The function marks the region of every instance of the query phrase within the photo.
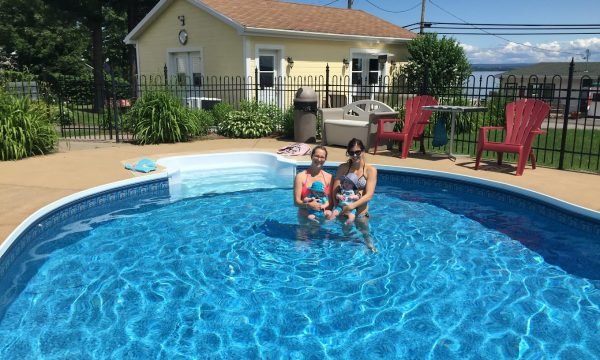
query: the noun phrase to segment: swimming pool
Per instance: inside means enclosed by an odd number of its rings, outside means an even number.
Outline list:
[[[534,358],[547,357],[592,359],[599,354],[600,288],[598,253],[598,221],[581,209],[562,210],[557,203],[528,198],[525,191],[512,192],[478,182],[466,183],[457,177],[381,167],[377,194],[372,209],[372,231],[379,254],[368,253],[357,233],[343,234],[338,224],[330,223],[307,232],[297,225],[289,186],[296,168],[288,162],[259,161],[261,154],[240,163],[241,173],[232,172],[215,182],[191,182],[198,174],[177,170],[132,184],[123,184],[60,206],[41,220],[32,222],[27,230],[36,232],[18,252],[11,248],[12,264],[1,273],[0,353],[1,357],[154,358],[158,357],[271,358]],[[221,174],[225,158],[213,157],[215,173]],[[273,171],[291,180],[280,184],[268,174]],[[232,191],[233,180],[243,184],[241,191]],[[212,178],[211,170],[201,169],[203,176]]]

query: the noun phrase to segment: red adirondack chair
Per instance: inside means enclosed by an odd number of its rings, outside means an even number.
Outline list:
[[[404,120],[404,125],[401,132],[392,131],[394,126],[388,127],[388,131],[385,130],[385,125],[390,123],[394,124],[403,120],[399,119],[379,119],[378,124],[377,131],[374,142],[375,144],[373,154],[375,154],[380,141],[386,139],[398,141],[402,143],[400,149],[400,158],[407,158],[412,141],[422,139],[422,135],[432,113],[432,111],[423,110],[422,106],[429,106],[438,104],[437,100],[431,96],[424,95],[409,98],[406,102]]]
[[[483,151],[496,151],[498,164],[502,163],[503,152],[518,153],[518,160],[516,176],[521,176],[526,165],[528,157],[531,159],[532,169],[536,169],[535,162],[535,156],[532,150],[532,144],[536,135],[546,133],[540,129],[542,121],[549,115],[550,107],[546,102],[535,99],[522,99],[506,105],[506,127],[489,126],[480,128],[477,147],[475,170],[479,168],[480,161]],[[505,139],[501,142],[492,142],[487,139],[487,132],[490,130],[506,130]]]

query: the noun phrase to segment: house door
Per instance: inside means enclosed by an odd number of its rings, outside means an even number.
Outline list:
[[[258,101],[267,104],[280,106],[279,92],[277,79],[279,75],[279,60],[280,56],[276,50],[260,50],[258,54],[258,68],[259,84]]]
[[[202,96],[201,90],[202,86],[202,67],[203,67],[201,54],[198,50],[191,52],[174,52],[170,54],[171,62],[171,67],[175,74],[175,78],[169,79],[169,83],[175,85],[175,91],[185,100],[189,103],[188,98],[198,98]]]
[[[383,65],[380,64],[377,56],[365,54],[356,56],[352,58],[352,69],[351,67],[352,78],[351,101],[366,99],[373,99],[373,95],[378,89]]]

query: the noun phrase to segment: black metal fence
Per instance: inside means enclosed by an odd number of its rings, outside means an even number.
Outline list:
[[[60,111],[59,130],[62,137],[67,138],[118,141],[132,141],[132,134],[121,131],[123,116],[138,97],[149,91],[168,91],[178,96],[188,107],[210,110],[215,103],[225,102],[238,109],[242,101],[256,101],[279,106],[283,111],[292,106],[296,92],[300,87],[311,87],[318,93],[318,107],[340,107],[359,99],[372,99],[381,101],[401,111],[407,98],[419,94],[434,93],[440,103],[450,105],[476,105],[488,107],[488,112],[458,116],[454,148],[455,152],[474,155],[477,141],[477,129],[481,126],[502,124],[504,120],[504,108],[506,103],[525,97],[543,99],[552,105],[552,111],[542,126],[546,134],[538,137],[534,145],[538,163],[543,166],[583,171],[600,172],[600,76],[587,74],[576,76],[572,62],[567,78],[559,76],[531,76],[527,77],[503,76],[472,77],[438,89],[427,89],[427,79],[414,85],[400,77],[378,76],[359,77],[330,75],[328,66],[323,76],[289,77],[264,77],[257,72],[251,77],[203,76],[188,77],[160,75],[154,76],[140,76],[134,84],[109,78],[99,87],[90,79],[61,78],[51,82],[53,96],[43,96],[48,101],[57,105]],[[435,126],[430,126],[425,135],[426,149],[431,152],[446,152],[446,146],[436,148],[432,146],[432,130]],[[431,122],[448,121],[442,114],[435,114]]]

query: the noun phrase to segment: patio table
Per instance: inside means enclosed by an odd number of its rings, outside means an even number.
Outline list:
[[[481,112],[486,112],[488,107],[470,106],[462,106],[440,105],[432,105],[430,106],[423,106],[422,109],[427,110],[435,112],[447,113],[451,113],[451,130],[449,142],[448,153],[449,158],[456,159],[456,155],[453,152],[454,133],[455,133],[456,113]]]

